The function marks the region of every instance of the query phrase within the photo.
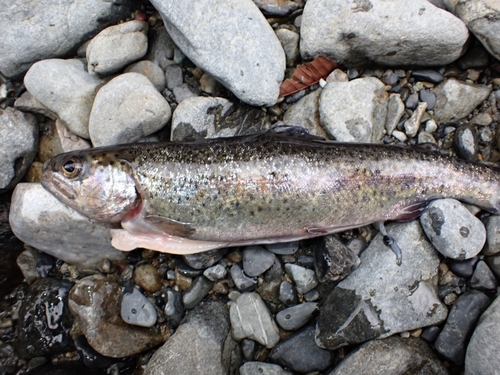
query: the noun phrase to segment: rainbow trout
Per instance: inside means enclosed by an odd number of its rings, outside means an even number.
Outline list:
[[[484,165],[465,162],[434,152],[423,152],[416,149],[372,144],[345,144],[325,141],[313,136],[294,134],[293,129],[281,132],[276,130],[253,136],[214,139],[193,143],[142,143],[70,152],[56,156],[47,162],[43,169],[42,185],[64,203],[91,219],[115,224],[120,229],[112,229],[112,246],[127,251],[140,247],[171,253],[184,254],[237,245],[283,242],[320,236],[387,220],[409,220],[419,216],[429,200],[450,197],[472,204],[496,214],[500,214],[500,171]]]

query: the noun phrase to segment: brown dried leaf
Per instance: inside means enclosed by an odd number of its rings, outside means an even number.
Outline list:
[[[292,78],[286,80],[281,84],[279,97],[282,97],[290,95],[308,87],[316,83],[321,79],[325,79],[334,69],[338,67],[337,63],[320,55],[316,59],[308,63],[300,65],[294,71]]]

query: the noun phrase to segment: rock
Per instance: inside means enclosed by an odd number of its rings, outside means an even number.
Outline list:
[[[222,8],[217,0],[205,0],[194,3],[153,0],[152,3],[162,16],[167,30],[176,44],[192,62],[211,75],[244,102],[255,106],[274,105],[278,98],[280,85],[283,80],[285,65],[285,55],[278,39],[267,21],[252,0],[229,0]]]
[[[478,263],[470,281],[470,286],[475,289],[485,291],[493,291],[497,289],[498,283],[494,275],[490,269],[483,260]]]
[[[457,121],[463,119],[488,97],[491,91],[491,87],[489,86],[471,84],[459,81],[455,79],[449,79],[437,86],[434,90],[437,99],[436,106],[434,110],[434,118],[439,122],[444,122]]]
[[[166,79],[162,69],[156,64],[152,62],[147,60],[143,60],[132,64],[127,67],[124,71],[125,73],[132,72],[138,73],[142,74],[147,77],[159,92],[161,92],[165,89],[166,83]]]
[[[466,70],[472,68],[478,68],[482,69],[487,67],[490,61],[490,55],[483,46],[478,40],[474,38],[468,48],[466,52],[457,62],[457,67],[462,70]]]
[[[218,264],[216,265],[206,269],[203,273],[203,274],[208,280],[212,281],[216,281],[224,279],[227,274],[227,272],[226,268],[222,265]]]
[[[167,323],[172,329],[176,329],[179,325],[181,321],[184,316],[185,309],[182,300],[182,294],[172,289],[168,288],[165,293],[166,293],[166,302],[164,310],[165,318]]]
[[[208,301],[199,305],[186,316],[186,318],[176,331],[164,345],[156,351],[148,363],[144,372],[145,375],[169,374],[212,375],[228,374],[230,363],[225,345],[230,341],[229,332],[228,314],[227,307],[221,302]]]
[[[28,248],[22,252],[16,259],[16,263],[21,271],[26,282],[29,285],[33,284],[36,280],[41,279],[37,271],[37,267],[36,262],[38,252],[32,248]]]
[[[165,73],[166,85],[168,89],[172,90],[177,87],[181,85],[183,82],[183,75],[182,68],[178,65],[170,65],[166,67],[165,68]]]
[[[278,365],[268,363],[264,362],[258,362],[254,361],[252,362],[247,362],[242,365],[239,370],[239,375],[253,375],[257,374],[264,375],[285,375],[286,373],[283,368]]]
[[[275,323],[272,319],[266,306],[259,295],[255,293],[242,293],[230,307],[230,313],[229,311],[233,337],[237,340],[248,338],[252,339],[264,346],[268,348],[274,347],[280,340],[278,329]]]
[[[91,347],[104,356],[119,358],[136,354],[163,343],[169,336],[169,332],[159,332],[150,328],[129,325],[120,318],[120,288],[117,283],[107,280],[105,276],[99,275],[92,275],[79,280],[70,292],[68,306]]]
[[[242,292],[254,290],[257,285],[257,279],[246,276],[243,271],[239,265],[236,264],[231,267],[230,272],[231,277],[237,289]]]
[[[481,253],[488,256],[493,255],[500,253],[500,215],[492,215],[483,219],[483,223],[486,229],[486,244]]]
[[[482,112],[475,116],[471,119],[471,123],[475,125],[484,126],[490,126],[493,121],[491,115],[485,112]]]
[[[23,112],[29,112],[42,115],[51,119],[55,121],[57,119],[57,115],[41,103],[32,95],[31,95],[29,91],[25,91],[14,103],[14,107],[19,110]]]
[[[69,332],[73,323],[73,318],[68,309],[68,293],[74,284],[66,280],[61,280],[49,278],[45,278],[37,281],[30,286],[19,310],[19,321],[16,328],[17,342],[17,353],[22,358],[30,358],[42,356],[51,356],[73,350],[74,346]]]
[[[328,133],[338,141],[345,142],[360,142],[377,143],[381,142],[386,121],[387,111],[388,94],[385,90],[385,85],[378,79],[371,77],[357,79],[347,82],[336,82],[328,83],[322,91],[319,103],[319,110],[321,123]]]
[[[421,334],[420,338],[429,343],[433,343],[437,338],[441,330],[439,327],[435,326],[431,326],[423,330],[422,334]]]
[[[150,38],[148,45],[148,53],[146,56],[147,60],[149,60],[158,65],[160,68],[165,70],[167,66],[174,64],[173,60],[174,56],[174,50],[176,49],[176,45],[164,27],[162,26],[157,29],[152,27],[149,31],[152,35]]]
[[[256,351],[257,347],[258,344],[254,341],[249,339],[243,339],[240,343],[241,350],[244,358],[249,361],[253,360],[254,355]]]
[[[310,321],[317,310],[319,304],[312,302],[306,302],[282,310],[276,314],[276,322],[282,329],[292,331],[296,330],[302,327]]]
[[[300,36],[297,32],[284,28],[276,30],[276,34],[284,50],[286,58],[286,65],[290,67],[294,67],[296,63],[300,56],[299,45]],[[291,0],[290,3],[295,4]]]
[[[157,268],[150,264],[144,264],[137,267],[134,272],[134,282],[143,289],[148,292],[154,293],[160,290],[162,286],[162,282],[158,272]]]
[[[412,71],[411,76],[415,78],[416,80],[420,81],[429,82],[437,84],[443,81],[444,80],[444,76],[442,74],[435,70],[414,70],[416,71]]]
[[[467,343],[479,318],[489,305],[491,300],[482,292],[472,290],[460,296],[452,307],[447,320],[435,343],[435,347],[436,351],[451,361],[459,365],[463,364],[464,360]]]
[[[188,254],[181,256],[186,263],[186,264],[194,269],[198,270],[202,270],[207,268],[219,262],[223,258],[224,252],[217,249],[211,250],[200,253]]]
[[[356,2],[313,0],[306,4],[302,18],[301,31],[301,54],[304,59],[310,59],[320,55],[330,58],[342,65],[353,67],[376,64],[392,66],[410,65],[427,66],[445,65],[454,61],[461,55],[468,37],[468,30],[462,22],[444,10],[438,8],[424,0],[417,0],[407,4],[403,7],[396,7],[382,0],[360,1]],[[377,30],[377,35],[373,34],[372,30]],[[400,43],[402,37],[405,42]]]
[[[498,296],[485,312],[481,316],[468,345],[465,360],[465,375],[492,375],[497,374],[500,367],[500,358],[496,355],[500,342],[500,299]]]
[[[314,272],[315,271],[293,264],[288,263],[284,265],[287,273],[293,280],[296,286],[297,290],[300,294],[304,294],[308,292],[314,288],[318,285],[318,281]]]
[[[109,25],[117,22],[130,14],[132,1],[127,0],[116,3],[99,0],[92,0],[81,3],[55,2],[46,0],[35,3],[14,3],[0,9],[0,18],[4,20],[4,29],[0,43],[0,49],[2,53],[0,57],[0,70],[6,77],[19,78],[22,73],[26,72],[33,63],[40,60],[66,56],[74,50],[90,36],[95,34]]]
[[[105,81],[91,75],[86,72],[84,63],[80,60],[74,59],[67,60],[55,59],[41,61],[33,65],[26,74],[24,78],[24,83],[28,91],[41,103],[56,114],[61,121],[67,126],[70,131],[79,136],[88,139],[89,137],[89,118],[95,96],[100,87],[104,85]]]
[[[285,17],[287,16],[299,7],[299,4],[293,1],[287,0],[255,0],[254,2],[261,11],[265,14],[272,16],[281,17]]]
[[[421,102],[423,102],[427,103],[427,110],[433,110],[436,104],[436,97],[434,93],[433,92],[423,89],[419,91],[419,97]]]
[[[390,375],[422,374],[433,375],[447,375],[448,371],[425,342],[416,338],[412,338],[404,339],[400,337],[395,336],[382,340],[374,340],[367,342],[351,353],[332,371],[327,375],[353,375],[357,374]]]
[[[279,298],[280,292],[280,287],[284,273],[283,268],[279,259],[276,257],[271,267],[263,274],[259,278],[258,286],[255,290],[262,298],[264,301],[272,303],[277,305],[281,303]]]
[[[102,369],[106,369],[114,364],[119,361],[116,359],[103,356],[94,350],[88,343],[84,335],[78,335],[74,340],[75,345],[78,353],[84,364],[88,369],[95,369],[97,368]]]
[[[413,94],[409,95],[405,102],[406,108],[413,110],[417,108],[418,104],[418,94],[416,93],[411,93]]]
[[[316,371],[322,371],[331,366],[334,360],[334,353],[328,350],[322,349],[317,346],[314,340],[315,332],[314,326],[309,326],[304,329],[274,347],[269,356],[270,360],[279,364],[284,367],[288,368],[295,372],[302,373],[310,373]]]
[[[39,184],[33,183],[22,183],[17,185],[12,196],[12,202],[9,219],[11,227],[16,236],[28,245],[52,255],[68,263],[83,267],[91,267],[105,259],[120,260],[126,258],[126,253],[118,251],[111,246],[111,240],[110,229],[87,218],[60,202]],[[61,233],[66,233],[62,237]]]
[[[332,291],[321,308],[318,320],[316,342],[322,347],[333,349],[349,344],[359,343],[375,338],[382,338],[398,333],[440,323],[446,318],[447,308],[437,297],[437,279],[439,259],[431,244],[426,240],[417,220],[406,223],[387,225],[387,231],[403,251],[401,267],[396,264],[394,254],[383,242],[383,236],[379,233],[360,257],[361,265],[355,270]]]
[[[474,0],[470,1],[458,0],[443,0],[450,11],[464,21],[469,29],[479,40],[483,45],[496,59],[500,60],[500,4],[494,0]]]
[[[396,94],[392,93],[394,94],[390,94],[388,102],[387,117],[385,127],[388,134],[392,134],[400,120],[405,110],[405,106],[401,98],[400,94]]]
[[[404,123],[405,132],[408,137],[412,137],[416,136],[417,133],[420,126],[421,121],[422,117],[425,112],[427,108],[427,103],[425,102],[420,102],[410,118]]]
[[[289,306],[294,305],[298,303],[298,299],[295,287],[290,283],[288,281],[284,281],[280,284],[279,295],[279,299],[285,306]]]
[[[159,130],[167,123],[171,116],[171,112],[169,104],[146,77],[137,73],[125,73],[113,79],[100,89],[95,98],[89,121],[89,132],[94,147],[134,142]]]
[[[87,69],[90,74],[108,75],[117,72],[129,64],[143,57],[147,51],[148,41],[147,37],[148,25],[145,21],[133,20],[106,28],[92,39],[87,47],[86,53],[87,63]]]
[[[294,241],[292,242],[280,243],[268,244],[264,245],[266,249],[277,255],[290,255],[295,253],[298,249],[299,245],[299,241]]]
[[[136,288],[132,288],[131,292],[125,291],[122,297],[120,311],[120,315],[125,323],[142,327],[153,327],[157,320],[157,315],[156,310],[152,303]]]
[[[260,246],[248,246],[243,251],[243,269],[246,275],[253,277],[259,276],[271,267],[275,261],[276,257],[273,253],[267,250]]]
[[[473,273],[475,266],[479,260],[478,256],[465,260],[461,260],[463,261],[457,260],[449,259],[447,263],[451,271],[455,274],[460,277],[467,278],[467,279],[471,277]]]
[[[453,199],[441,199],[432,202],[420,218],[420,222],[427,236],[430,240],[435,248],[442,254],[452,259],[463,260],[471,258],[478,254],[481,250],[486,240],[486,232],[484,227],[480,220],[473,215],[459,202]]]
[[[197,97],[197,95],[191,90],[190,86],[186,83],[182,83],[174,88],[172,91],[174,96],[177,103],[180,103],[185,100],[190,98]]]
[[[360,263],[359,257],[334,236],[331,235],[318,238],[314,242],[314,263],[316,274],[320,282],[335,281],[340,281],[349,275]]]
[[[315,135],[329,139],[330,137],[323,127],[321,126],[319,114],[319,99],[322,91],[321,87],[316,90],[311,92],[292,105],[285,113],[283,118],[283,122],[289,125],[300,126],[308,130],[309,134]]]
[[[38,124],[35,117],[31,114],[27,114],[10,107],[4,109],[0,109],[0,137],[3,145],[0,151],[0,194],[5,192],[11,189],[22,179],[35,157],[38,145]]]
[[[477,132],[475,128],[471,125],[464,125],[457,128],[455,132],[454,139],[454,148],[459,158],[469,161],[475,162],[478,161],[479,145],[479,140]]]
[[[198,305],[208,293],[212,289],[213,283],[203,276],[199,276],[201,277],[197,277],[185,292],[182,299],[184,305],[186,309],[191,309]]]

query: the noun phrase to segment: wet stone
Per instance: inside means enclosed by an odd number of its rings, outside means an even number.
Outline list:
[[[279,291],[282,280],[283,274],[283,268],[281,263],[279,259],[276,257],[272,265],[259,279],[259,281],[262,280],[259,284],[255,291],[266,301],[278,304],[280,303],[279,295]]]
[[[451,361],[459,365],[464,362],[466,348],[467,342],[473,331],[477,321],[482,314],[490,304],[490,300],[483,292],[472,290],[460,296],[451,309],[445,325],[444,326],[435,343],[435,347],[436,351]]]
[[[217,250],[211,250],[200,253],[191,254],[183,255],[183,260],[192,268],[201,270],[212,266],[220,261],[224,255],[224,252],[216,249]]]
[[[48,278],[44,278],[33,283],[29,288],[19,311],[19,321],[16,328],[17,342],[17,353],[22,358],[30,358],[42,356],[50,356],[73,350],[73,343],[69,333],[73,322],[73,317],[68,308],[68,294],[73,285],[70,281]]]
[[[478,290],[485,291],[492,291],[497,289],[498,283],[494,275],[490,269],[484,261],[479,261],[476,266],[476,268],[471,278],[470,283],[471,287]]]
[[[305,301],[308,302],[312,302],[317,301],[320,297],[320,296],[319,292],[315,289],[314,289],[303,295]]]
[[[238,290],[243,292],[253,290],[257,285],[257,279],[246,276],[243,271],[239,265],[236,264],[231,267],[230,272],[231,277],[235,285]]]
[[[437,84],[443,81],[444,80],[444,76],[440,73],[438,71],[432,70],[416,70],[411,73],[411,76],[415,78],[416,80],[421,81],[429,82]]]
[[[117,359],[104,356],[95,351],[88,343],[85,336],[81,335],[74,339],[74,343],[76,348],[79,355],[82,359],[86,367],[93,368],[99,368],[106,369],[118,361]]]
[[[165,293],[166,297],[165,296],[166,301],[164,309],[165,318],[166,322],[169,326],[174,329],[178,327],[181,321],[184,316],[185,309],[182,300],[182,293],[176,291],[172,289],[168,288]]]
[[[307,269],[303,267],[288,263],[289,264],[285,264],[285,269],[287,273],[293,280],[297,289],[297,293],[303,294],[307,293],[318,285],[318,282],[315,274],[313,270]]]
[[[184,293],[182,300],[184,305],[186,309],[190,309],[194,308],[197,304],[201,302],[208,293],[214,284],[209,280],[203,276],[199,276],[201,277],[196,278],[186,291]]]
[[[37,272],[40,276],[42,278],[48,277],[53,270],[55,266],[56,262],[56,259],[52,256],[43,252],[39,252],[36,257],[36,270]]]
[[[223,279],[227,275],[227,271],[225,267],[221,264],[217,264],[217,265],[207,268],[203,273],[203,274],[208,280],[213,281],[217,281]]]
[[[310,321],[317,310],[319,304],[312,302],[306,302],[285,309],[280,311],[276,316],[276,321],[278,325],[282,328],[286,330],[293,331],[299,329]]]
[[[465,160],[474,162],[478,160],[479,145],[479,141],[477,131],[473,126],[469,125],[459,126],[455,132],[454,141],[454,148],[457,154],[460,158]]]
[[[279,295],[279,299],[285,306],[289,306],[294,305],[298,302],[298,299],[295,287],[290,283],[288,281],[284,281],[280,284]]]
[[[447,264],[452,272],[461,277],[466,278],[470,278],[474,272],[474,268],[478,261],[479,261],[479,257],[474,257],[463,261],[450,259],[448,260]]]
[[[276,258],[274,254],[260,246],[252,246],[246,247],[243,251],[243,269],[246,275],[253,277],[259,276],[272,266]]]
[[[145,264],[137,267],[134,273],[134,282],[138,285],[145,290],[149,292],[155,292],[160,290],[162,285],[161,280],[156,267],[155,267],[150,264]]]
[[[126,323],[143,327],[151,327],[156,323],[157,317],[156,310],[152,303],[136,288],[132,288],[132,292],[125,291],[122,296],[120,312],[122,318]]]
[[[16,259],[16,263],[21,271],[25,280],[28,285],[30,285],[41,277],[37,271],[36,263],[37,253],[36,249],[28,248],[21,253]]]
[[[359,264],[359,257],[334,236],[325,236],[319,238],[314,241],[314,265],[316,273],[320,282],[335,281],[341,280],[348,276]]]
[[[299,241],[295,241],[291,242],[283,243],[267,244],[263,246],[269,251],[275,254],[280,255],[290,255],[295,253],[298,249],[299,245]]]
[[[195,278],[203,274],[203,270],[197,269],[195,269],[186,264],[186,263],[182,261],[177,264],[177,268],[176,268],[179,273],[187,277],[191,278]]]

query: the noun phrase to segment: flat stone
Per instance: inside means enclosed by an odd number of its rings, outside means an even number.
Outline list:
[[[117,72],[129,64],[143,57],[147,51],[148,41],[147,36],[148,26],[147,22],[137,20],[133,20],[109,27],[102,31],[92,39],[87,47],[86,53],[88,72],[91,74],[108,75]]]
[[[237,263],[231,267],[230,272],[231,277],[235,285],[238,290],[243,292],[253,290],[257,286],[257,282],[256,278],[252,278],[244,274],[243,270],[241,268]]]
[[[319,103],[319,111],[321,123],[328,133],[338,141],[345,142],[355,142],[380,143],[383,137],[383,133],[386,123],[388,94],[385,90],[385,85],[378,79],[371,77],[357,79],[347,82],[329,82],[322,91]]]
[[[33,65],[26,74],[24,78],[24,83],[28,91],[41,103],[56,114],[61,121],[75,134],[86,139],[89,139],[89,118],[96,93],[106,82],[96,77],[91,75],[86,72],[83,61],[75,59],[65,60],[55,59],[41,61]]]
[[[387,118],[385,126],[387,133],[390,134],[395,130],[397,125],[401,119],[405,109],[404,103],[401,99],[401,95],[392,93],[389,96],[387,114]]]
[[[294,67],[296,63],[300,56],[299,45],[300,36],[297,32],[284,28],[276,30],[276,35],[281,43],[285,53],[287,66]]]
[[[278,257],[276,257],[271,267],[258,278],[259,281],[258,286],[255,290],[261,297],[265,301],[277,305],[280,303],[279,294],[280,296],[280,288],[282,280],[284,274],[282,265]]]
[[[442,254],[450,258],[460,260],[468,259],[477,255],[482,249],[486,239],[486,230],[480,220],[473,215],[459,202],[453,199],[440,199],[431,203],[419,219],[423,229],[435,248]]]
[[[500,215],[492,215],[483,219],[483,223],[486,229],[486,244],[481,253],[488,256],[493,255],[500,253]]]
[[[217,265],[210,267],[205,270],[204,270],[203,274],[208,280],[213,281],[217,281],[223,279],[227,275],[227,271],[225,267],[221,264],[217,264]]]
[[[443,81],[444,80],[444,76],[442,74],[435,70],[414,70],[416,71],[412,71],[411,76],[415,78],[416,80],[434,83],[437,84]]]
[[[423,102],[427,103],[427,110],[433,110],[436,104],[436,100],[437,100],[435,95],[433,92],[423,89],[419,91],[419,97],[421,102]]]
[[[133,325],[144,327],[153,327],[157,320],[157,315],[156,310],[152,303],[136,288],[132,288],[132,290],[129,294],[127,291],[124,292],[121,300],[120,315],[124,322]]]
[[[405,132],[408,137],[414,137],[417,133],[420,126],[421,120],[424,113],[427,108],[427,103],[425,102],[420,102],[410,118],[404,123]]]
[[[473,274],[471,278],[470,283],[471,287],[477,290],[486,291],[493,291],[497,289],[498,283],[494,275],[490,269],[483,260],[477,263],[477,264]]]
[[[355,268],[359,266],[360,261],[357,255],[334,236],[331,235],[318,238],[314,243],[314,263],[316,274],[320,282],[335,281],[340,281],[349,275]]]
[[[294,264],[287,263],[285,265],[285,269],[287,273],[292,279],[294,282],[298,292],[301,294],[305,294],[314,288],[319,284],[314,271]]]
[[[37,249],[45,252],[68,263],[83,267],[91,267],[105,259],[114,260],[120,260],[126,258],[126,253],[118,251],[111,246],[111,237],[109,228],[90,220],[57,200],[53,195],[48,192],[38,183],[19,183],[13,193],[11,208],[9,215],[10,225],[15,235],[25,243]]]
[[[460,277],[467,278],[467,279],[471,277],[474,271],[474,266],[479,262],[479,257],[474,257],[469,259],[460,261],[461,260],[457,260],[449,259],[447,262],[449,269],[455,274]]]
[[[201,277],[197,277],[185,292],[182,299],[184,305],[187,309],[191,309],[198,305],[208,293],[212,289],[213,283],[209,280],[203,276],[199,276]]]
[[[233,336],[237,340],[248,338],[253,339],[269,349],[275,346],[280,340],[278,329],[265,304],[259,295],[255,293],[242,293],[230,307],[230,318]]]
[[[311,59],[320,55],[330,58],[342,65],[353,67],[375,64],[393,66],[409,65],[428,66],[441,66],[451,63],[460,57],[468,37],[468,30],[461,21],[446,11],[438,8],[424,0],[415,0],[402,7],[397,7],[383,0],[359,1],[354,3],[340,0],[315,0],[307,2],[302,16],[301,31],[301,54],[304,59]],[[372,30],[377,30],[377,35],[373,34]],[[401,37],[405,42],[401,44]]]
[[[276,316],[276,321],[279,326],[283,329],[287,330],[292,331],[296,330],[302,327],[310,321],[318,308],[318,304],[313,302],[306,302],[293,306],[289,307],[280,311]]]
[[[95,98],[89,121],[89,133],[94,147],[134,142],[159,130],[167,123],[171,116],[171,110],[168,103],[152,84],[150,80],[140,73],[125,73],[113,79],[100,89]]]
[[[398,336],[394,336],[381,340],[372,340],[362,345],[356,350],[352,352],[327,375],[346,375],[369,374],[400,375],[413,374],[416,368],[416,374],[439,375],[448,375],[448,370],[435,355],[429,346],[423,341],[416,338],[412,338],[404,339]]]
[[[216,264],[223,258],[224,252],[217,249],[211,250],[200,253],[188,254],[182,256],[182,258],[186,264],[196,270],[203,270]]]
[[[2,139],[2,147],[0,150],[0,194],[12,189],[24,176],[35,157],[38,145],[38,124],[34,115],[25,113],[10,107],[4,109],[0,109],[0,139]]]
[[[276,258],[274,254],[260,246],[248,246],[243,251],[243,269],[246,275],[253,277],[259,276],[262,274],[272,266]]]
[[[448,79],[436,87],[434,90],[437,99],[436,106],[434,110],[434,118],[439,122],[448,122],[461,120],[471,113],[472,111],[488,97],[491,91],[491,86],[469,84],[455,79]]]
[[[317,327],[318,332],[316,340],[319,346],[334,349],[349,344],[359,343],[375,338],[383,338],[393,334],[441,323],[447,317],[447,308],[439,299],[437,293],[437,279],[439,259],[431,244],[427,241],[417,220],[401,224],[392,224],[387,226],[388,233],[403,250],[401,267],[397,265],[394,254],[383,242],[383,236],[379,233],[360,256],[361,264],[329,294],[320,310]]]
[[[289,255],[293,254],[298,250],[299,246],[299,241],[294,241],[292,242],[269,244],[264,245],[265,248],[271,252],[278,255]]]
[[[132,72],[139,73],[145,75],[151,82],[160,93],[165,89],[166,84],[166,80],[165,75],[162,69],[156,64],[150,61],[146,60],[141,61],[137,62],[130,65],[124,70],[125,73]]]
[[[498,296],[481,316],[467,347],[465,362],[465,375],[495,375],[500,367],[500,358],[496,354],[500,345],[500,299]]]
[[[283,80],[285,67],[285,53],[276,35],[267,21],[252,0],[229,0],[222,8],[217,0],[203,0],[195,3],[153,0],[152,3],[162,16],[167,30],[176,44],[189,59],[203,70],[207,72],[244,102],[255,106],[274,105],[278,98],[280,85]]]
[[[130,15],[132,1],[126,0],[118,3],[99,0],[92,0],[79,3],[73,3],[68,1],[56,2],[49,0],[44,0],[33,3],[25,2],[13,3],[0,8],[0,17],[3,21],[3,31],[0,40],[0,49],[2,53],[0,57],[0,72],[7,77],[18,78],[36,61],[66,56],[72,52],[91,35],[94,35],[106,27]]]

